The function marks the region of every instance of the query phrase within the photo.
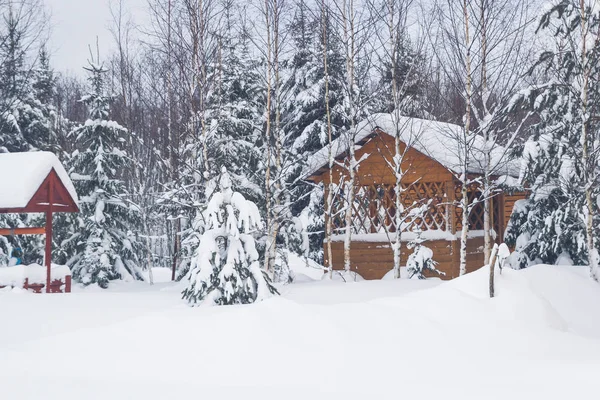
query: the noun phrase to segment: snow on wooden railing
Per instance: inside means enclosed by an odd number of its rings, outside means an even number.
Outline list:
[[[46,268],[37,264],[21,265],[9,267],[0,267],[0,288],[7,287],[18,287],[27,290],[31,290],[37,293],[41,293],[46,284]],[[66,266],[53,264],[51,270],[50,293],[69,293],[71,290],[71,274],[70,269]]]

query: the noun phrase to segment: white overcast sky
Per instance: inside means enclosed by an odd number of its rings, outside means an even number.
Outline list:
[[[108,28],[111,18],[109,3],[116,0],[44,0],[51,15],[51,32],[49,46],[52,53],[52,63],[57,71],[65,72],[69,71],[78,74],[83,72],[82,68],[86,65],[89,55],[88,44],[95,48],[96,36],[99,40],[101,53],[105,54],[109,52],[113,45],[113,40]],[[147,11],[147,0],[124,0],[124,4],[129,11],[136,23],[141,24],[146,21]]]

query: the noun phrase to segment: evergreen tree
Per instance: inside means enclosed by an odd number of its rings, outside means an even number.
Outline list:
[[[328,135],[325,96],[325,81],[323,61],[323,28],[321,18],[311,11],[306,1],[301,0],[296,4],[295,17],[289,28],[294,46],[294,51],[285,64],[288,76],[283,85],[284,101],[282,113],[282,127],[286,138],[285,147],[291,154],[287,158],[292,161],[287,168],[286,179],[291,197],[289,204],[291,216],[296,217],[302,214],[304,222],[308,221],[308,226],[302,227],[308,236],[312,248],[318,249],[309,253],[317,261],[322,261],[322,245],[324,228],[323,205],[322,200],[312,195],[316,188],[302,180],[301,173],[309,156],[327,145]],[[327,49],[329,80],[329,103],[331,115],[332,139],[338,138],[350,125],[347,109],[347,97],[344,91],[345,67],[341,44],[338,37],[333,34],[331,16],[325,18],[327,37]],[[277,240],[280,244],[303,241],[297,234],[292,237],[282,237]],[[290,231],[282,229],[282,233]]]
[[[37,149],[57,152],[56,139],[56,113],[52,105],[52,95],[54,88],[54,79],[47,52],[43,47],[40,51],[37,69],[26,64],[25,59],[27,55],[24,46],[23,39],[27,34],[21,20],[15,16],[11,6],[3,19],[5,31],[0,42],[0,105],[1,109],[0,122],[0,146],[4,146],[10,151],[26,151]]]
[[[236,187],[247,197],[258,202],[264,194],[256,173],[260,168],[259,163],[262,156],[257,145],[261,134],[259,122],[262,115],[260,79],[258,72],[258,62],[250,55],[249,40],[245,32],[236,33],[230,21],[222,41],[221,52],[222,56],[216,74],[218,74],[217,87],[209,100],[210,108],[209,114],[210,128],[209,150],[211,155],[211,165],[227,165],[228,172]]]
[[[283,128],[288,139],[287,146],[291,146],[299,155],[299,159],[304,159],[306,155],[312,154],[325,146],[327,142],[327,128],[325,98],[325,87],[323,61],[323,47],[322,28],[320,20],[313,19],[312,15],[305,2],[300,0],[297,7],[296,17],[290,27],[294,48],[294,53],[286,64],[289,71],[289,76],[282,87],[286,98],[283,111]],[[344,129],[348,129],[349,123],[343,89],[344,79],[344,60],[340,43],[337,37],[331,34],[332,30],[329,26],[326,30],[328,34],[327,42],[329,77],[329,101],[332,112],[332,135],[334,139],[338,137]],[[331,24],[330,18],[326,18],[326,23]]]
[[[278,292],[272,285],[268,277],[260,268],[259,257],[252,234],[263,228],[258,207],[238,192],[233,191],[231,178],[224,166],[214,192],[203,214],[206,222],[206,229],[201,238],[191,269],[189,285],[183,292],[183,298],[193,305],[204,303],[220,305],[247,304],[262,300]]]
[[[246,32],[238,32],[230,12],[227,12],[223,35],[220,39],[219,56],[216,63],[208,69],[211,76],[209,80],[215,84],[207,97],[206,117],[208,134],[207,133],[208,165],[212,168],[218,165],[227,165],[229,175],[233,183],[244,196],[253,201],[260,203],[264,197],[263,189],[260,185],[260,121],[262,112],[257,61],[250,55],[249,40]],[[189,272],[192,259],[205,228],[205,221],[201,210],[210,199],[214,190],[211,180],[214,171],[205,171],[201,177],[197,172],[187,169],[182,172],[179,186],[166,194],[169,203],[176,203],[189,205],[179,215],[186,214],[184,229],[181,234],[181,261],[178,266],[177,279],[181,279]],[[190,154],[201,154],[200,143],[192,143],[187,147],[196,147]],[[195,164],[202,165],[201,159],[197,159]]]
[[[520,207],[520,212],[514,212],[505,238],[508,244],[517,247],[518,268],[541,262],[552,264],[569,260],[578,265],[589,264],[589,245],[586,224],[589,211],[586,196],[589,192],[593,200],[592,210],[594,219],[591,242],[598,236],[598,210],[597,201],[599,194],[598,175],[597,140],[600,129],[600,120],[591,117],[600,113],[600,66],[597,61],[600,56],[600,40],[597,32],[600,25],[600,9],[591,7],[589,3],[570,0],[560,0],[542,17],[538,32],[545,33],[551,30],[557,41],[543,52],[532,71],[539,72],[547,78],[545,82],[525,90],[516,97],[512,110],[520,108],[535,111],[540,121],[531,127],[531,136],[522,148],[523,164],[522,181],[531,185],[531,195]]]
[[[409,278],[413,279],[425,279],[424,271],[429,271],[444,275],[445,274],[437,269],[437,262],[433,260],[433,251],[424,245],[423,244],[425,240],[422,237],[422,231],[418,228],[412,231],[416,234],[415,239],[410,242],[408,246],[409,249],[414,249],[412,253],[408,257],[406,265]]]
[[[22,37],[24,33],[18,19],[14,13],[13,8],[9,7],[6,14],[2,16],[1,20],[3,24],[0,43],[0,112],[0,132],[0,146],[5,147],[9,152],[26,151],[31,150],[31,146],[26,140],[20,126],[20,113],[22,98],[29,90],[29,77],[25,67],[25,52],[23,48]]]
[[[107,70],[101,65],[92,63],[86,70],[90,73],[89,82],[92,90],[80,100],[87,105],[89,112],[89,119],[70,133],[78,148],[73,154],[70,163],[70,173],[80,197],[80,213],[73,222],[75,229],[74,235],[65,242],[65,246],[69,246],[71,258],[69,262],[75,279],[86,285],[97,283],[101,288],[106,288],[111,280],[132,278],[143,279],[138,266],[140,253],[144,248],[133,232],[141,226],[139,207],[129,199],[125,184],[122,179],[123,171],[130,166],[130,161],[122,148],[128,131],[116,122],[109,119],[109,107],[112,97],[105,94],[104,81]]]
[[[380,64],[382,67],[382,72],[376,92],[376,99],[370,108],[375,112],[391,113],[395,108],[392,90],[392,77],[395,77],[396,82],[396,86],[402,98],[400,104],[400,114],[405,116],[423,118],[429,118],[428,107],[428,103],[426,95],[426,81],[423,72],[424,56],[415,50],[414,50],[409,38],[401,31],[396,37],[398,42],[396,46],[398,50],[394,55],[396,58],[395,62],[396,70],[394,74],[392,72],[392,63],[390,59],[380,60]]]

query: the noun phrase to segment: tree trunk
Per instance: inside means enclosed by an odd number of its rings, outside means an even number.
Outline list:
[[[472,85],[471,62],[471,47],[469,31],[469,17],[468,4],[467,0],[463,0],[463,9],[465,36],[465,42],[466,52],[465,57],[466,79],[466,95],[465,118],[465,125],[463,135],[462,174],[461,178],[462,184],[462,190],[461,188],[462,197],[461,201],[462,205],[462,225],[460,251],[460,260],[459,275],[463,276],[466,272],[467,242],[469,226],[468,225],[469,210],[468,187],[468,177],[469,151],[468,147],[469,141],[471,118]]]
[[[326,193],[326,208],[325,213],[326,233],[327,263],[329,278],[332,279],[333,273],[332,246],[331,242],[332,234],[333,184],[333,173],[334,157],[332,149],[332,134],[331,117],[329,95],[328,54],[327,56],[328,44],[326,17],[326,12],[325,0],[321,0],[321,7],[322,31],[323,53],[324,76],[325,84],[325,100],[327,123],[328,151],[328,160],[329,180],[325,189]]]
[[[342,12],[342,16],[344,40],[346,49],[346,63],[347,85],[349,105],[349,111],[351,124],[348,136],[348,143],[349,159],[347,167],[349,174],[349,181],[346,185],[346,195],[347,201],[345,213],[344,265],[345,272],[350,272],[351,268],[351,248],[353,221],[354,213],[353,206],[355,195],[355,188],[357,163],[355,153],[356,119],[354,105],[355,107],[354,74],[354,17],[353,0],[344,0]]]
[[[588,101],[589,81],[591,70],[590,60],[587,54],[588,16],[587,15],[585,0],[580,0],[581,24],[582,35],[581,56],[581,66],[583,70],[583,80],[581,92],[581,101],[582,105],[581,114],[581,122],[582,124],[580,141],[582,146],[583,182],[585,190],[585,206],[587,215],[585,219],[589,272],[591,277],[595,280],[599,279],[597,268],[596,250],[594,244],[594,228],[593,223],[595,210],[592,191],[596,166],[590,156],[589,144],[593,142],[593,138],[589,138],[588,127],[589,120],[588,111]]]
[[[272,214],[273,215],[271,191],[271,119],[272,97],[272,53],[271,24],[269,10],[270,8],[268,0],[264,4],[265,8],[264,12],[266,31],[266,47],[267,61],[265,75],[267,84],[266,89],[266,97],[265,118],[266,122],[265,135],[266,152],[265,153],[265,167],[266,165],[265,177],[266,222],[267,240],[265,250],[264,270],[269,273],[272,267],[270,254],[271,255],[272,249],[275,245],[272,234],[273,222]]]
[[[488,264],[490,268],[489,281],[489,293],[491,299],[495,296],[495,267],[497,256],[498,250],[498,246],[499,245],[495,244],[491,252],[490,260],[489,264]]]

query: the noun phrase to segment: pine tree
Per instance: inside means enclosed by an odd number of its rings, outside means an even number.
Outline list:
[[[81,212],[72,223],[76,226],[74,235],[64,244],[71,247],[70,252],[71,258],[69,262],[72,269],[74,278],[85,285],[96,284],[105,289],[111,280],[120,279],[143,279],[139,269],[139,256],[144,248],[133,232],[140,226],[140,216],[139,207],[130,200],[122,176],[124,170],[130,166],[130,161],[122,148],[128,131],[116,122],[109,119],[109,107],[112,97],[105,94],[104,82],[106,70],[103,66],[91,62],[88,68],[91,91],[80,100],[87,105],[89,112],[89,119],[70,133],[71,138],[76,141],[77,148],[70,161],[70,173],[80,197]]]
[[[56,110],[53,104],[53,99],[55,91],[55,79],[46,48],[43,45],[40,49],[36,66],[33,71],[31,78],[31,85],[28,86],[19,110],[21,117],[18,122],[24,137],[31,146],[41,150],[52,151],[56,153],[60,150],[57,140],[57,115]]]
[[[424,245],[423,246],[424,240],[421,236],[422,232],[419,228],[414,230],[415,235],[415,239],[410,242],[408,246],[409,249],[414,249],[412,253],[408,256],[407,263],[407,269],[408,277],[412,279],[425,279],[424,271],[428,271],[442,274],[444,273],[437,269],[437,262],[433,260],[433,251]]]
[[[222,40],[221,52],[222,58],[215,74],[219,74],[217,88],[209,100],[209,121],[211,119],[209,149],[212,165],[227,165],[228,172],[238,190],[247,197],[257,202],[263,197],[263,189],[259,187],[260,181],[255,174],[259,169],[259,161],[262,156],[257,146],[260,135],[260,128],[259,124],[262,108],[259,84],[260,80],[257,69],[259,63],[250,55],[249,40],[245,32],[237,33],[230,21],[226,34]]]
[[[305,2],[301,1],[298,5],[294,21],[290,27],[295,52],[286,64],[289,71],[289,77],[283,85],[283,90],[286,98],[283,111],[283,128],[289,141],[287,145],[292,147],[299,155],[301,160],[305,155],[314,153],[324,147],[327,142],[327,127],[325,103],[325,88],[323,62],[322,58],[323,44],[321,32],[320,21],[311,19],[311,13]],[[349,119],[347,113],[343,88],[344,76],[344,61],[340,41],[334,34],[329,34],[327,40],[329,79],[330,105],[332,112],[332,133],[333,139],[338,138],[342,131],[349,127]],[[325,23],[331,24],[329,15]],[[327,28],[327,32],[332,32],[332,28]]]
[[[284,101],[282,113],[282,127],[286,137],[285,148],[292,153],[289,157],[294,163],[287,168],[287,182],[292,198],[290,206],[291,215],[295,217],[304,214],[304,220],[310,221],[304,234],[309,236],[311,246],[310,257],[322,263],[322,246],[324,233],[323,201],[312,194],[318,189],[299,179],[308,156],[326,146],[328,139],[327,114],[325,98],[325,81],[323,61],[323,21],[310,10],[307,2],[302,0],[297,3],[294,20],[289,28],[294,46],[294,52],[285,64],[288,77],[283,85]],[[344,61],[341,44],[338,37],[333,34],[331,17],[328,13],[324,20],[327,35],[326,42],[328,62],[329,105],[331,113],[332,140],[338,138],[349,126],[349,120],[346,108],[347,102],[344,90]],[[280,238],[278,242],[299,241],[299,237]]]
[[[216,186],[217,191],[213,194],[203,214],[206,222],[206,230],[203,234],[191,267],[189,286],[183,291],[183,297],[191,305],[198,305],[202,303],[221,305],[246,304],[262,300],[278,292],[272,285],[268,277],[260,268],[259,255],[257,251],[253,234],[263,228],[258,207],[238,192],[233,191],[231,178],[224,166]]]
[[[392,63],[390,59],[381,60],[382,74],[379,81],[376,99],[371,109],[376,112],[390,113],[395,110],[396,106],[391,88],[392,84],[392,79],[395,79],[398,92],[401,98],[399,111],[400,115],[421,118],[430,118],[426,93],[426,81],[424,73],[423,75],[424,56],[414,49],[408,37],[402,32],[398,32],[396,36],[397,45],[395,45],[396,51],[392,56],[397,59]],[[392,72],[392,65],[395,65],[396,71]]]
[[[25,67],[25,53],[22,42],[23,30],[11,6],[2,19],[4,24],[0,45],[0,87],[0,132],[0,147],[5,147],[9,152],[27,151],[33,147],[26,141],[19,122],[22,99],[29,90],[29,77]]]
[[[0,43],[0,58],[2,62],[0,66],[0,104],[1,108],[0,127],[3,133],[0,137],[0,146],[4,146],[10,151],[26,151],[37,149],[57,152],[56,139],[56,114],[52,102],[52,95],[54,88],[54,83],[53,73],[50,67],[48,55],[43,46],[39,53],[38,68],[32,68],[24,62],[27,55],[24,47],[23,38],[26,34],[22,22],[14,14],[11,7],[4,20],[6,31]]]
[[[518,266],[523,267],[540,262],[552,264],[570,259],[574,264],[590,264],[590,272],[593,277],[597,255],[593,249],[598,233],[598,210],[597,199],[600,194],[597,137],[600,130],[600,119],[594,117],[600,114],[600,67],[597,61],[600,56],[600,9],[592,7],[592,3],[586,1],[560,0],[546,13],[542,16],[538,33],[550,31],[558,39],[543,52],[532,71],[540,71],[547,81],[529,88],[518,95],[513,103],[515,109],[520,108],[535,111],[540,121],[531,128],[531,136],[522,149],[522,155],[525,161],[522,180],[531,185],[531,195],[521,207],[525,212],[514,213],[506,237],[508,245],[516,246],[518,253]]]

